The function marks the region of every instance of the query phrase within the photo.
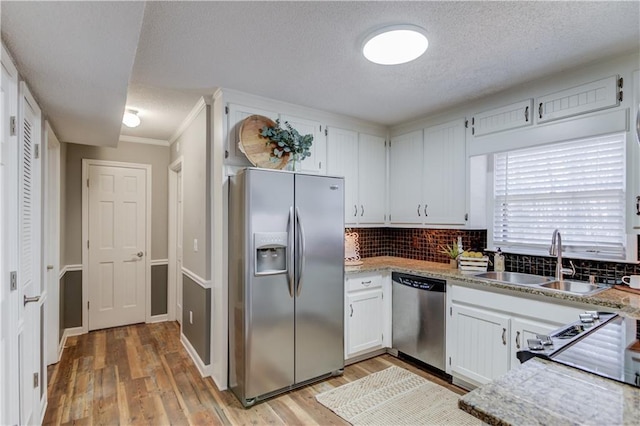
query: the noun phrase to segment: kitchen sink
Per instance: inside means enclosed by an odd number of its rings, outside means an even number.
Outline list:
[[[545,288],[573,294],[586,296],[591,295],[598,293],[607,289],[608,287],[584,282],[570,281],[562,280],[564,281],[555,281],[540,285],[543,288]]]
[[[476,277],[499,282],[516,285],[531,286],[537,286],[545,284],[549,284],[553,282],[555,278],[541,276],[537,275],[513,272],[499,272],[491,271],[478,274],[475,275]]]

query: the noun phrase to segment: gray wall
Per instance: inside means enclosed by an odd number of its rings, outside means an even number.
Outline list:
[[[195,282],[189,277],[183,274],[183,309],[182,330],[184,335],[192,345],[205,365],[210,364],[211,298],[211,289],[206,289]],[[192,325],[190,322],[190,312],[192,312],[193,320]]]
[[[66,264],[65,260],[66,252],[66,171],[67,149],[67,143],[60,143],[60,195],[59,193],[60,199],[60,213],[59,217],[60,225],[60,239],[59,264],[61,270]]]
[[[92,159],[149,164],[152,164],[151,259],[167,259],[168,209],[168,178],[169,148],[161,146],[120,142],[117,148],[112,148],[73,144],[67,144],[66,157],[66,166],[65,193],[66,201],[65,216],[66,220],[63,238],[66,242],[64,265],[82,264],[82,159]]]
[[[156,315],[167,314],[168,281],[167,279],[168,265],[151,265],[151,315]]]
[[[60,337],[65,328],[82,327],[82,271],[67,271],[60,280]]]
[[[210,203],[210,166],[208,161],[210,150],[209,138],[210,116],[210,106],[206,105],[200,112],[191,124],[171,146],[171,163],[182,155],[183,197],[183,266],[206,280],[210,279],[211,272]],[[198,251],[194,251],[194,239],[198,239]]]

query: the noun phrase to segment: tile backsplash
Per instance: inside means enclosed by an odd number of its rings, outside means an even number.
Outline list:
[[[452,244],[460,235],[464,250],[472,250],[481,251],[486,247],[487,235],[486,230],[459,230],[404,228],[351,228],[350,231],[359,233],[360,253],[362,258],[387,255],[419,260],[447,263],[448,259],[445,254],[440,253],[440,247]],[[597,282],[611,285],[620,283],[622,276],[633,274],[640,275],[640,265],[636,264],[602,261],[573,259],[565,257],[564,267],[569,267],[569,260],[572,260],[576,268],[575,280],[588,281],[590,275],[595,276]],[[555,273],[555,258],[547,256],[540,256],[522,255],[505,253],[505,267],[507,271],[538,274],[552,277]],[[638,236],[638,255],[640,259],[640,236]]]
[[[351,228],[350,230],[359,234],[360,252],[361,257],[388,256],[394,256],[412,259],[448,263],[448,257],[440,252],[440,247],[456,243],[458,236],[462,237],[462,244],[464,249],[481,250],[486,246],[486,230],[454,230],[432,229],[402,228]]]

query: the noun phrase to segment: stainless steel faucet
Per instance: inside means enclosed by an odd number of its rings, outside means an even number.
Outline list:
[[[555,279],[562,282],[564,275],[568,275],[572,276],[575,275],[575,267],[570,260],[571,269],[567,268],[563,268],[562,263],[562,240],[561,235],[558,229],[555,229],[553,232],[551,244],[549,251],[550,256],[556,256],[557,260],[556,266]]]

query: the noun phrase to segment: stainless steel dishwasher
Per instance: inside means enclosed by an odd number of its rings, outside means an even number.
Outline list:
[[[400,353],[407,355],[442,371],[445,371],[445,312],[446,280],[416,276],[402,273],[392,272],[392,347]]]

